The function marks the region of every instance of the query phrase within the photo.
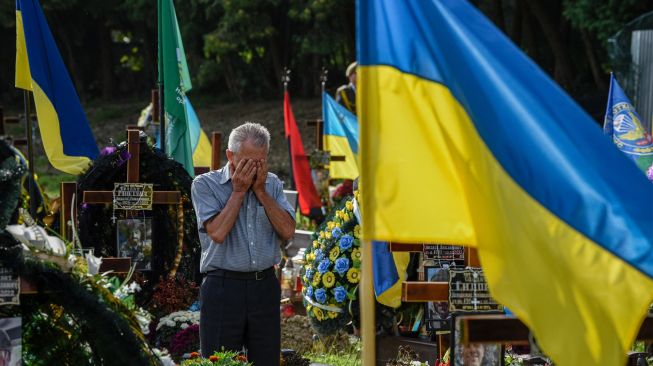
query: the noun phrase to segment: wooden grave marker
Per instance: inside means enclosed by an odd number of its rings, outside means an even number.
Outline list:
[[[128,137],[127,141],[128,147],[128,151],[131,156],[127,163],[127,183],[139,183],[140,149],[140,130],[127,130]],[[84,191],[82,202],[88,204],[105,204],[114,202],[113,191]],[[104,258],[100,270],[102,272],[109,270],[113,270],[118,273],[127,272],[131,266],[131,258]],[[178,191],[159,191],[153,190],[152,204],[177,204],[181,202],[181,193]]]

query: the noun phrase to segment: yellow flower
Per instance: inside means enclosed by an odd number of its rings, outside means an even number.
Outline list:
[[[325,273],[324,274],[322,277],[322,281],[324,285],[324,287],[329,288],[333,287],[335,283],[335,275],[331,272],[330,271]]]
[[[313,243],[313,248],[318,248],[319,246],[319,242],[316,240],[314,240]]]
[[[312,311],[313,306],[309,304],[309,305],[306,306],[306,311],[310,313],[311,309]]]
[[[354,229],[354,237],[356,238],[360,238],[360,233],[361,229],[360,225],[356,225]]]
[[[327,231],[325,234],[326,239],[331,239],[332,233],[331,235],[331,231]]]
[[[322,309],[316,307],[314,308],[313,309],[313,313],[315,316],[318,321],[324,320],[324,314],[322,310]]]
[[[338,257],[340,255],[340,251],[338,246],[336,246],[330,251],[329,258],[331,261],[335,261]]]
[[[355,191],[354,192],[354,197],[357,201],[359,198],[359,191],[357,190]]]
[[[343,213],[343,221],[346,222],[350,221],[351,218],[350,218],[349,214],[345,213]]]
[[[312,281],[312,285],[315,287],[319,286],[319,285],[321,281],[321,275],[319,273],[315,273]]]
[[[347,278],[350,283],[358,283],[360,280],[360,271],[356,268],[350,268],[348,272],[347,273]]]
[[[354,206],[352,201],[347,201],[345,205],[347,209],[347,210],[352,211],[353,211]]]
[[[332,311],[328,311],[327,314],[330,319],[333,319],[337,317],[338,315],[338,313]]]
[[[337,222],[335,225],[335,227],[340,228],[341,227],[341,223]]]
[[[362,255],[361,250],[357,248],[353,248],[351,256],[353,261],[361,261]]]
[[[329,221],[327,224],[327,226],[328,230],[332,230],[334,227],[335,223],[333,221]]]
[[[325,232],[323,231],[322,230],[319,234],[319,238],[323,239],[324,237],[325,239]]]

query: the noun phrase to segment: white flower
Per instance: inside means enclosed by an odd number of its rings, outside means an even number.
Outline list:
[[[188,328],[189,325],[187,324],[182,324],[181,327],[181,329],[185,329]]]

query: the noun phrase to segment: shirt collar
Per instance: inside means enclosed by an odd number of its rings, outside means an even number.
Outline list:
[[[222,168],[219,182],[220,184],[224,184],[228,182],[231,178],[231,173],[229,167],[229,161],[227,161],[226,165]]]

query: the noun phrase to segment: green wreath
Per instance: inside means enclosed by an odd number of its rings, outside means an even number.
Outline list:
[[[183,207],[183,250],[177,273],[189,279],[199,280],[199,260],[201,251],[194,211],[191,201],[191,189],[192,179],[181,165],[168,157],[141,138],[140,151],[140,182],[153,183],[155,191],[181,191]],[[146,293],[150,291],[159,278],[165,277],[175,266],[178,248],[177,226],[179,213],[177,205],[153,205],[152,211],[148,212],[153,221],[152,238],[152,272],[148,274],[149,288],[143,288]],[[112,219],[114,212],[110,204],[99,204],[87,205],[79,204],[78,211],[79,232],[82,246],[94,248],[96,256],[110,257],[117,255],[116,240],[116,228]],[[92,167],[78,179],[78,197],[81,197],[83,191],[96,190],[113,190],[115,182],[126,182],[126,162],[129,158],[126,144],[123,143],[113,148],[103,150],[103,154],[94,161]],[[123,213],[116,211],[116,216]]]

